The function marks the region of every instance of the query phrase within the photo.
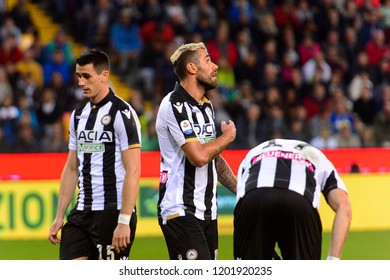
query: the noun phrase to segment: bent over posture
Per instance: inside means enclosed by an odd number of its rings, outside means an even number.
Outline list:
[[[275,139],[262,143],[250,150],[240,165],[237,176],[237,203],[234,214],[234,259],[273,259],[275,244],[278,244],[283,259],[298,260],[317,260],[321,259],[322,235],[322,225],[318,211],[321,192],[335,213],[328,255],[328,259],[339,259],[341,255],[349,230],[351,218],[351,208],[346,187],[332,164],[321,151],[302,141],[281,139]]]

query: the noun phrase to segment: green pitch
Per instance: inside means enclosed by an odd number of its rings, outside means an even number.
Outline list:
[[[362,232],[350,232],[348,240],[342,258],[346,260],[390,260],[390,231],[364,231]],[[54,260],[58,259],[58,251],[59,247],[51,244],[45,240],[0,240],[0,260]],[[168,254],[163,237],[136,237],[131,254],[131,259],[142,260],[168,260]],[[219,243],[219,260],[231,260],[233,257],[233,251],[232,247],[233,241],[232,236],[220,236]],[[323,248],[322,259],[326,258],[330,235],[329,233],[324,233],[323,238]]]

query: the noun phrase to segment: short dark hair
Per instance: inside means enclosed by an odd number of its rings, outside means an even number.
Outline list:
[[[84,52],[76,59],[76,63],[79,65],[83,66],[91,63],[98,73],[100,73],[105,70],[110,70],[110,63],[109,56],[103,51],[99,49],[95,48],[88,50]]]

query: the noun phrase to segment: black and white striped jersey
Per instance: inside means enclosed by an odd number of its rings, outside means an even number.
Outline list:
[[[109,94],[102,101],[95,105],[89,102],[84,105],[77,108],[72,112],[69,127],[69,150],[77,150],[77,155],[79,162],[79,172],[78,185],[79,189],[76,209],[80,210],[96,210],[121,209],[122,195],[122,188],[124,179],[125,171],[122,160],[121,151],[133,148],[140,148],[141,144],[141,131],[138,117],[132,107],[127,103],[115,95],[110,88]]]
[[[156,129],[161,153],[160,172],[160,185],[158,207],[158,214],[159,218],[163,223],[172,218],[189,214],[193,214],[198,218],[204,220],[211,220],[217,218],[216,190],[217,182],[217,174],[214,160],[202,167],[195,167],[189,161],[181,148],[184,144],[193,141],[199,141],[202,143],[213,141],[216,137],[216,130],[214,120],[214,110],[210,101],[204,96],[200,105],[177,83],[175,86],[174,91],[165,96],[160,105],[156,123]]]
[[[250,150],[240,165],[237,175],[237,198],[240,199],[247,193],[253,189],[265,187],[285,188],[300,194],[309,200],[315,208],[319,207],[321,191],[326,196],[332,190],[336,188],[347,190],[345,185],[339,176],[334,166],[321,151],[306,143],[301,141],[284,139],[275,139],[262,143]]]

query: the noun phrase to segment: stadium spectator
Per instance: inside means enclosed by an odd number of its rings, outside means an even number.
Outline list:
[[[379,147],[390,147],[390,97],[388,96],[384,99],[382,108],[375,117],[374,124],[374,132],[375,136],[376,144]]]
[[[344,40],[342,42],[345,52],[345,58],[348,66],[347,71],[345,77],[347,83],[350,81],[355,73],[356,69],[356,59],[358,55],[362,49],[362,46],[359,44],[356,29],[353,28],[349,26],[344,29],[344,32],[343,36]],[[352,1],[354,0],[350,1],[348,2],[354,2]]]
[[[15,64],[21,60],[22,60],[23,56],[22,50],[19,47],[16,40],[15,35],[11,33],[7,33],[4,38],[1,44],[0,49],[0,65],[5,65],[9,63],[10,62]]]
[[[180,1],[178,0],[168,0],[164,2],[162,6],[163,10],[163,17],[166,22],[167,22],[172,26],[176,36],[184,38],[187,32],[187,28],[186,26],[188,22],[187,16],[184,4]]]
[[[210,56],[213,61],[218,61],[221,55],[225,55],[226,56],[231,67],[235,67],[237,63],[238,59],[238,53],[237,48],[234,42],[230,37],[230,26],[228,21],[220,20],[218,24],[216,32],[216,37],[212,40],[205,43],[209,52]]]
[[[38,99],[38,105],[36,109],[37,115],[41,128],[40,136],[43,138],[51,133],[53,124],[60,120],[63,112],[60,106],[57,94],[53,89],[49,87],[44,87],[41,91],[40,95]]]
[[[54,53],[60,50],[63,52],[65,62],[66,62],[69,67],[74,64],[74,59],[72,49],[72,44],[69,39],[67,34],[66,33],[63,29],[59,29],[56,33],[53,39],[50,41],[43,47],[41,55],[42,56],[41,61],[42,64],[52,61]]]
[[[235,140],[232,144],[232,148],[237,149],[243,149],[252,148],[256,146],[263,141],[264,141],[266,136],[264,131],[263,116],[262,107],[255,103],[251,103],[246,111],[246,115],[240,115],[236,123],[240,130]]]
[[[51,82],[52,78],[55,73],[59,73],[66,84],[70,83],[71,76],[71,70],[70,66],[66,61],[65,55],[63,50],[61,49],[57,49],[52,53],[52,58],[43,64],[43,76],[44,84],[48,86]]]
[[[306,62],[302,67],[303,77],[307,84],[313,83],[315,77],[317,73],[322,82],[325,83],[329,82],[329,81],[331,77],[332,69],[325,59],[325,54],[321,51],[316,52],[313,57],[306,61]]]
[[[118,72],[123,80],[132,83],[132,79],[136,72],[136,67],[138,64],[138,57],[142,47],[142,41],[138,22],[134,18],[131,9],[124,9],[120,11],[119,18],[112,24],[110,32],[110,37],[111,53],[114,58],[113,65],[118,67]]]
[[[155,88],[156,96],[154,96],[154,100],[160,101],[166,94],[168,92],[173,88],[177,80],[177,76],[175,74],[173,70],[172,64],[170,61],[170,57],[174,51],[177,47],[176,43],[173,42],[166,45],[162,59],[158,63],[156,67],[155,74]]]
[[[291,26],[297,31],[300,25],[300,23],[298,15],[294,5],[293,1],[287,0],[282,0],[277,4],[273,10],[273,13],[275,20],[278,29],[281,29],[286,26],[289,25]]]
[[[336,149],[338,146],[337,140],[335,136],[333,136],[332,132],[329,126],[327,125],[323,125],[318,128],[319,132],[315,137],[310,140],[310,144],[316,148],[319,149]]]
[[[13,96],[13,90],[8,80],[8,76],[6,71],[4,67],[0,66],[0,104],[2,104],[5,97],[8,96]]]
[[[204,22],[207,20],[208,21],[206,25],[208,32],[203,32],[202,39],[206,41],[214,37],[210,37],[214,32],[214,35],[218,20],[216,8],[212,5],[211,5],[209,0],[196,0],[195,2],[189,5],[187,15],[188,13],[188,21],[189,27],[188,32],[190,33],[197,32],[201,29],[205,30],[204,26],[205,26]],[[214,30],[211,32],[209,31]]]
[[[318,42],[314,40],[313,35],[310,33],[305,33],[303,39],[298,45],[298,52],[300,60],[300,65],[304,65],[308,60],[313,58],[315,54],[317,54],[320,50],[321,52],[321,47],[319,43]]]
[[[13,149],[12,147],[13,152],[28,153],[36,153],[42,151],[41,147],[41,143],[37,138],[34,132],[33,128],[30,124],[21,122],[23,123],[18,124],[17,129],[17,133],[15,141],[11,144],[13,144]]]
[[[374,86],[373,82],[372,82],[370,74],[367,68],[361,68],[357,74],[356,74],[348,85],[348,96],[351,101],[354,102],[360,98],[362,91],[363,87],[373,88]]]
[[[152,21],[162,21],[163,17],[163,10],[161,1],[157,0],[144,0],[139,6],[139,12],[142,16],[141,15],[140,21],[141,25],[142,25],[147,22]]]
[[[10,95],[6,95],[3,99],[2,103],[0,107],[0,126],[3,132],[5,141],[9,144],[13,144],[17,134],[18,109],[14,102],[14,98]]]
[[[19,96],[17,106],[18,110],[18,114],[17,121],[18,125],[24,125],[26,124],[30,126],[33,130],[34,136],[37,137],[39,133],[40,129],[40,123],[36,112],[34,106],[34,104],[29,104],[29,99],[25,96]],[[35,139],[38,140],[40,139]]]
[[[15,5],[12,8],[10,12],[10,16],[19,29],[20,29],[21,33],[25,33],[34,25],[32,19],[26,6],[27,2],[27,0],[17,0]]]
[[[343,128],[348,127],[351,131],[352,133],[356,133],[355,122],[355,120],[351,112],[352,108],[349,108],[349,100],[342,95],[340,96],[333,96],[332,99],[332,108],[330,114],[330,121],[333,135],[339,132],[341,128]],[[347,125],[344,124],[347,123]]]
[[[159,150],[159,145],[156,131],[155,126],[155,119],[150,119],[147,123],[146,129],[143,131],[142,136],[142,150],[145,151],[152,151]]]
[[[378,9],[379,22],[384,32],[385,36],[385,41],[387,44],[390,43],[390,2],[389,0],[386,0],[382,1],[382,4]]]
[[[323,83],[316,83],[311,86],[310,94],[304,97],[303,100],[303,104],[305,107],[307,111],[307,115],[310,120],[312,117],[320,112],[322,108],[330,108],[331,105],[330,102],[326,87]]]
[[[386,44],[384,31],[381,29],[377,29],[374,33],[372,39],[367,42],[365,46],[365,51],[368,57],[368,62],[370,67],[372,68],[376,67],[383,58],[388,58],[390,57],[389,46]]]
[[[262,74],[262,70],[257,49],[255,47],[251,47],[248,52],[247,56],[245,58],[239,59],[237,64],[234,68],[235,74],[235,78],[238,85],[245,81],[249,81],[253,87],[257,90],[260,88],[260,79]]]
[[[233,28],[233,33],[239,29],[244,28],[248,28],[252,25],[254,20],[253,7],[251,1],[245,0],[231,0],[228,8],[229,12],[229,19],[232,30]]]
[[[352,131],[352,128],[350,122],[349,122],[345,120],[338,122],[338,126],[339,126],[335,136],[336,137],[337,145],[338,148],[360,148],[362,145],[361,140],[357,134]]]
[[[90,13],[91,13],[90,20],[88,20],[85,44],[91,48],[97,48],[101,49],[105,51],[110,51],[110,30],[113,23],[116,19],[118,15],[118,9],[112,1],[106,0],[98,0],[95,5],[92,5]]]
[[[26,75],[27,74],[31,75],[32,79],[33,79],[35,84],[40,87],[43,86],[44,82],[43,68],[42,64],[41,64],[34,59],[34,54],[32,49],[30,48],[29,48],[23,51],[23,58],[19,61],[16,64],[17,71],[22,75]]]
[[[11,16],[7,16],[0,27],[0,42],[2,42],[6,40],[9,35],[13,35],[13,37],[15,41],[15,45],[19,46],[21,39],[22,33],[21,29],[17,26],[15,21],[14,20]]]
[[[369,86],[363,86],[361,89],[361,94],[359,98],[354,102],[353,103],[353,111],[359,119],[364,125],[368,126],[373,124],[377,111],[377,104],[373,96],[373,88]]]

